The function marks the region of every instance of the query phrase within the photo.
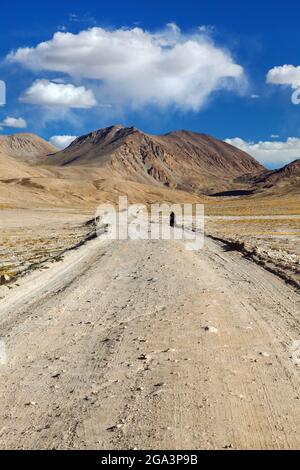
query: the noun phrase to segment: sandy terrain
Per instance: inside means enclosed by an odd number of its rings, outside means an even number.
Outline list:
[[[66,209],[48,209],[23,210],[17,209],[0,209],[0,275],[8,275],[14,283],[20,274],[23,274],[49,260],[49,259],[56,260],[67,250],[75,246],[87,237],[92,230],[90,226],[86,224],[87,220],[92,218],[94,212],[90,211]],[[2,286],[0,289],[0,298],[4,295],[7,288]]]
[[[20,280],[20,287],[12,287],[0,304],[0,336],[7,353],[7,363],[1,365],[0,445],[2,449],[34,448],[85,449],[135,449],[205,449],[238,448],[281,449],[300,448],[299,365],[292,345],[300,338],[299,315],[300,300],[297,293],[277,277],[225,246],[207,239],[205,249],[198,252],[187,252],[180,241],[138,241],[110,242],[97,239],[65,255],[64,260],[50,265],[48,270],[34,272]]]
[[[254,216],[211,216],[206,219],[206,232],[224,241],[228,241],[233,244],[246,254],[252,257],[258,262],[262,263],[267,268],[272,270],[297,287],[300,287],[300,215],[258,215]]]

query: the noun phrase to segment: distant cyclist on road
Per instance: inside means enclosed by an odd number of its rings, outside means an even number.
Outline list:
[[[170,217],[170,225],[171,227],[175,227],[176,222],[175,213],[173,212],[171,212]]]

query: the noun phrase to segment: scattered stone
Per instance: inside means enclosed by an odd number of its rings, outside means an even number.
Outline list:
[[[157,390],[152,393],[152,396],[158,396],[162,394],[163,392],[164,394],[164,390],[160,389],[161,390]]]
[[[204,330],[207,332],[212,333],[218,333],[219,330],[216,328],[212,326],[207,326],[205,328],[204,326]]]
[[[270,357],[270,354],[267,352],[261,352],[259,353],[262,357],[266,357],[266,358]]]
[[[140,360],[146,361],[149,360],[149,356],[146,354],[142,354],[137,358]]]
[[[0,285],[4,285],[8,283],[9,281],[10,283],[11,277],[7,274],[2,274],[0,277]]]
[[[116,431],[117,427],[115,426],[111,426],[107,428],[108,433],[109,432],[113,432]]]
[[[53,378],[59,378],[61,374],[61,373],[57,371],[55,372],[50,376]]]
[[[118,424],[107,428],[107,431],[112,432],[118,431],[117,430],[122,428],[125,425],[120,423]]]

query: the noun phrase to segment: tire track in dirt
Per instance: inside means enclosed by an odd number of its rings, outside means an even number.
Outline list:
[[[63,261],[41,273],[34,273],[22,280],[19,290],[10,293],[0,306],[0,334],[8,349],[8,364],[0,367],[1,418],[0,447],[4,449],[23,448],[98,449],[109,448],[124,449],[251,448],[286,449],[299,447],[300,423],[299,394],[299,369],[290,359],[292,342],[300,338],[298,293],[284,282],[234,251],[228,251],[223,244],[207,239],[204,250],[189,253],[179,241],[131,241],[101,242],[95,240],[64,257]]]

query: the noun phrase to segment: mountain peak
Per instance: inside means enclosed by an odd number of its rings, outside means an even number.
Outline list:
[[[116,125],[96,130],[78,138],[66,149],[44,160],[46,164],[61,166],[82,166],[104,168],[113,175],[125,179],[144,183],[161,185],[193,192],[212,192],[216,189],[227,189],[235,178],[245,174],[254,174],[265,170],[254,158],[242,151],[210,136],[185,130],[172,132],[164,135],[153,135],[147,134],[134,127],[125,127],[121,125]]]
[[[291,175],[291,176],[295,175],[296,176],[300,176],[300,158],[293,161],[285,166],[280,170],[277,170],[288,176]]]
[[[70,148],[74,149],[80,145],[89,143],[91,145],[102,145],[117,139],[119,139],[138,131],[136,128],[132,127],[127,128],[122,125],[115,125],[104,128],[101,128],[79,137],[72,142],[68,148],[63,151],[66,152]]]
[[[57,149],[48,142],[36,135],[31,133],[18,133],[10,135],[0,135],[0,152],[8,156],[10,156],[16,159],[20,159],[24,162],[29,162],[31,163],[37,160],[37,158],[51,154],[57,152]]]

